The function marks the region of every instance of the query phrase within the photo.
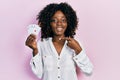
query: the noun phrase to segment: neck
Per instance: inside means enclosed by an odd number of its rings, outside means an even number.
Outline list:
[[[60,38],[66,37],[63,35],[61,36],[54,36],[52,41],[55,42],[61,42]]]

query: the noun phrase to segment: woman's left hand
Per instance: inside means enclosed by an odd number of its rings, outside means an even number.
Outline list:
[[[74,38],[66,37],[61,39],[66,40],[68,41],[67,45],[77,53],[75,54],[79,54],[82,50],[81,46],[79,44]]]

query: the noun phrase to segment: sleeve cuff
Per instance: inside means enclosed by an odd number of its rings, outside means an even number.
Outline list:
[[[31,60],[36,62],[37,61],[39,60],[39,53],[37,53],[34,57],[33,56]]]
[[[30,65],[35,66],[35,62],[36,64],[39,60],[39,53],[36,53],[38,54],[33,57],[32,58],[30,62]]]
[[[85,51],[83,49],[79,54],[75,55],[74,54],[73,60],[75,60],[76,62],[80,61],[78,62],[82,62],[82,61],[86,56]]]

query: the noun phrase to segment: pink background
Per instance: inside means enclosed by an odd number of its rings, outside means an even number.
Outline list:
[[[120,35],[119,37],[120,31],[120,1],[118,0],[77,0],[79,1],[73,0],[68,0],[70,1],[66,1],[67,2],[76,10],[79,20],[79,29],[77,32],[77,37],[80,37],[82,42],[83,42],[86,49],[87,54],[94,65],[94,71],[92,76],[88,77],[84,75],[81,73],[78,74],[79,80],[120,80],[120,51]],[[25,42],[27,35],[27,28],[26,28],[29,24],[36,23],[37,23],[36,18],[36,16],[40,10],[48,4],[52,2],[59,2],[63,1],[63,2],[66,0],[0,0],[0,80],[39,80],[32,72],[29,65],[29,62],[31,58],[31,49],[25,46]]]

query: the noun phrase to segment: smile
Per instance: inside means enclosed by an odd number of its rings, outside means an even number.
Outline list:
[[[55,29],[58,31],[62,31],[64,29],[60,27],[59,27]]]

